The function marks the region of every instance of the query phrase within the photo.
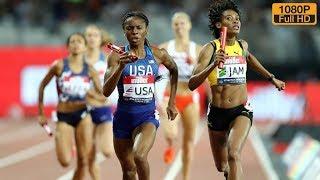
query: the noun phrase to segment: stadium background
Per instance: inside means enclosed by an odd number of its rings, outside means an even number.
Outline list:
[[[184,0],[165,0],[161,1],[149,0],[133,0],[129,1],[121,0],[50,0],[46,1],[36,0],[1,0],[0,5],[0,79],[1,83],[0,104],[0,125],[2,136],[0,140],[1,147],[0,154],[0,177],[7,179],[21,179],[23,175],[15,172],[23,169],[31,175],[39,173],[35,165],[27,165],[29,161],[36,161],[38,157],[28,156],[27,160],[21,160],[14,163],[6,163],[9,156],[43,143],[52,142],[36,123],[38,85],[51,62],[55,59],[60,58],[67,53],[64,45],[66,37],[73,32],[82,31],[89,24],[96,24],[109,32],[115,39],[117,44],[124,44],[125,40],[121,29],[121,14],[130,9],[137,9],[145,11],[150,21],[149,41],[155,45],[173,38],[170,22],[173,13],[181,10],[190,14],[193,25],[191,39],[198,43],[203,44],[212,39],[208,27],[207,9],[210,1]],[[255,179],[250,174],[254,172],[255,160],[250,165],[250,151],[255,152],[265,178],[291,179],[320,179],[320,146],[319,142],[320,114],[320,23],[316,26],[303,27],[295,26],[286,27],[282,26],[274,26],[271,21],[271,9],[272,1],[262,0],[239,0],[238,3],[241,11],[242,25],[240,38],[247,40],[251,52],[274,74],[287,82],[286,92],[279,92],[254,72],[248,71],[248,88],[255,115],[254,129],[251,131],[247,149],[243,153],[243,160],[245,171],[248,179]],[[207,135],[205,131],[197,147],[199,152],[205,151],[208,163],[208,167],[196,169],[194,174],[202,175],[201,171],[212,171],[211,174],[218,174],[213,168],[212,157],[209,150]],[[55,159],[55,152],[51,149],[39,155],[44,164],[52,164],[57,169],[49,179],[55,179],[70,170],[60,168]],[[53,80],[45,92],[46,112],[49,117],[57,101]],[[160,168],[164,169],[162,174],[154,177],[163,177],[168,167],[161,165],[161,158],[155,159],[157,153],[150,155]],[[163,136],[160,131],[157,147],[164,147]],[[115,158],[110,162],[102,164],[107,172],[111,162],[117,163]],[[41,179],[39,174],[31,179]],[[261,149],[265,149],[267,153],[261,154]],[[270,161],[270,166],[264,165]]]

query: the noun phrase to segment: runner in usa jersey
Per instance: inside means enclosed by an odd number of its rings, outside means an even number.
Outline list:
[[[86,100],[87,100],[88,109],[90,113],[94,128],[93,141],[93,146],[89,164],[89,169],[93,169],[93,171],[90,171],[91,177],[95,177],[92,179],[101,179],[100,174],[100,169],[96,159],[98,153],[101,152],[108,158],[114,154],[112,128],[112,121],[113,117],[112,110],[112,103],[101,92],[97,92],[93,87],[88,91]],[[87,51],[85,56],[86,62],[93,66],[98,73],[101,86],[103,86],[104,80],[104,76],[107,69],[107,65],[106,58],[107,54],[101,49],[105,42],[109,44],[110,38],[106,32],[104,33],[102,29],[97,26],[93,25],[88,25],[85,30],[85,37],[88,43]]]
[[[158,75],[158,71],[159,67],[157,62],[154,58],[150,48],[146,46],[145,47],[146,56],[142,59],[140,59],[134,63],[129,64],[124,68],[117,86],[119,94],[118,107],[119,110],[125,110],[129,112],[135,112],[147,110],[155,110],[155,99],[154,95],[155,89],[155,80]],[[129,51],[129,46],[126,46],[124,50]],[[143,108],[140,107],[143,106]]]
[[[135,11],[126,13],[123,17],[122,27],[129,44],[123,48],[124,53],[119,54],[112,52],[108,58],[108,68],[103,89],[104,96],[109,96],[117,86],[119,97],[118,103],[113,122],[114,144],[116,154],[122,166],[123,175],[123,179],[135,179],[137,172],[140,179],[150,179],[150,171],[147,160],[148,154],[153,145],[157,129],[159,126],[159,116],[156,110],[155,103],[155,80],[158,75],[159,65],[162,64],[170,71],[171,95],[168,103],[167,114],[169,119],[174,120],[177,114],[174,104],[175,95],[176,93],[178,73],[176,65],[166,51],[155,47],[151,47],[146,38],[149,20],[142,12]],[[140,170],[135,171],[136,167]],[[133,58],[135,55],[138,59]]]
[[[68,57],[61,60],[57,60],[52,64],[47,73],[41,82],[39,90],[39,124],[47,128],[47,120],[44,114],[44,103],[43,105],[44,90],[48,83],[56,76],[56,81],[58,93],[57,118],[55,137],[56,149],[57,158],[62,167],[67,167],[70,163],[72,156],[73,142],[75,142],[77,150],[77,167],[73,179],[84,179],[90,157],[89,156],[92,148],[92,123],[87,111],[86,100],[86,95],[91,86],[91,81],[95,90],[101,94],[101,87],[97,73],[92,66],[85,62],[84,55],[87,43],[83,34],[81,33],[74,33],[67,38]]]
[[[207,114],[207,120],[208,130],[211,148],[217,170],[223,173],[226,179],[244,179],[241,163],[241,152],[244,146],[252,124],[253,118],[253,111],[248,102],[248,97],[246,79],[247,66],[270,81],[279,91],[285,89],[285,83],[277,79],[267,70],[263,66],[248,50],[248,44],[245,40],[238,39],[241,27],[241,14],[237,5],[231,0],[224,1],[212,1],[210,6],[208,15],[209,19],[209,27],[215,38],[204,46],[201,51],[196,65],[188,84],[190,90],[194,90],[207,79],[210,83],[211,95],[211,100]]]

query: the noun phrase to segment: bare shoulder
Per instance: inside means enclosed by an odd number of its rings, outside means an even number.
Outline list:
[[[197,56],[199,54],[203,46],[202,45],[196,44],[196,48]]]
[[[211,42],[206,43],[202,48],[201,46],[201,49],[200,54],[205,55],[210,55],[210,57],[213,53],[213,49],[214,50],[213,46]]]
[[[245,50],[248,50],[248,44],[245,40],[241,39],[239,39],[240,42]]]
[[[212,51],[214,51],[213,44],[212,46],[211,42],[206,43],[203,47],[202,46],[200,53],[199,52],[198,62],[196,63],[203,65],[205,65],[209,64],[210,60],[211,59],[214,52]]]
[[[162,48],[154,47],[155,46],[151,47],[152,51],[154,56],[156,56],[156,58],[160,58],[167,54],[168,54],[166,50],[167,49]]]
[[[50,71],[54,73],[56,75],[62,74],[61,73],[63,69],[64,62],[63,59],[57,59],[51,64],[50,69]]]
[[[51,65],[51,67],[60,67],[58,66],[62,67],[64,62],[63,63],[63,59],[55,59]]]
[[[171,61],[172,59],[170,55],[168,53],[166,49],[162,48],[161,49],[157,47],[151,47],[152,49],[153,55],[156,60],[159,63],[157,64],[162,64],[166,62],[167,61]]]

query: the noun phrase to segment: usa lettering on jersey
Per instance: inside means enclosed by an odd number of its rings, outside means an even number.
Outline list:
[[[124,90],[123,95],[124,99],[141,103],[147,103],[153,100],[154,96],[155,89],[154,86],[155,79],[152,68],[150,65],[145,66],[141,65],[141,66],[130,65],[129,70],[129,76],[125,76],[123,79],[123,86]]]

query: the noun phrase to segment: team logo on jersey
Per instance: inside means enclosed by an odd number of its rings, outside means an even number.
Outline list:
[[[247,68],[246,65],[246,61],[244,57],[242,56],[231,56],[227,58],[222,69],[217,69],[218,73],[218,84],[222,85],[223,84],[241,84],[246,82],[246,72]]]
[[[154,85],[155,80],[154,76],[125,76],[123,79],[123,86],[124,90],[123,97],[128,100],[131,100],[137,102],[141,102],[145,103],[149,102],[154,99],[154,94],[155,90]]]
[[[74,75],[73,76],[71,72],[63,72],[61,76],[58,81],[60,95],[59,96],[62,101],[66,101],[70,99],[71,98],[84,98],[87,92],[90,88],[90,81],[89,77],[86,76]]]

